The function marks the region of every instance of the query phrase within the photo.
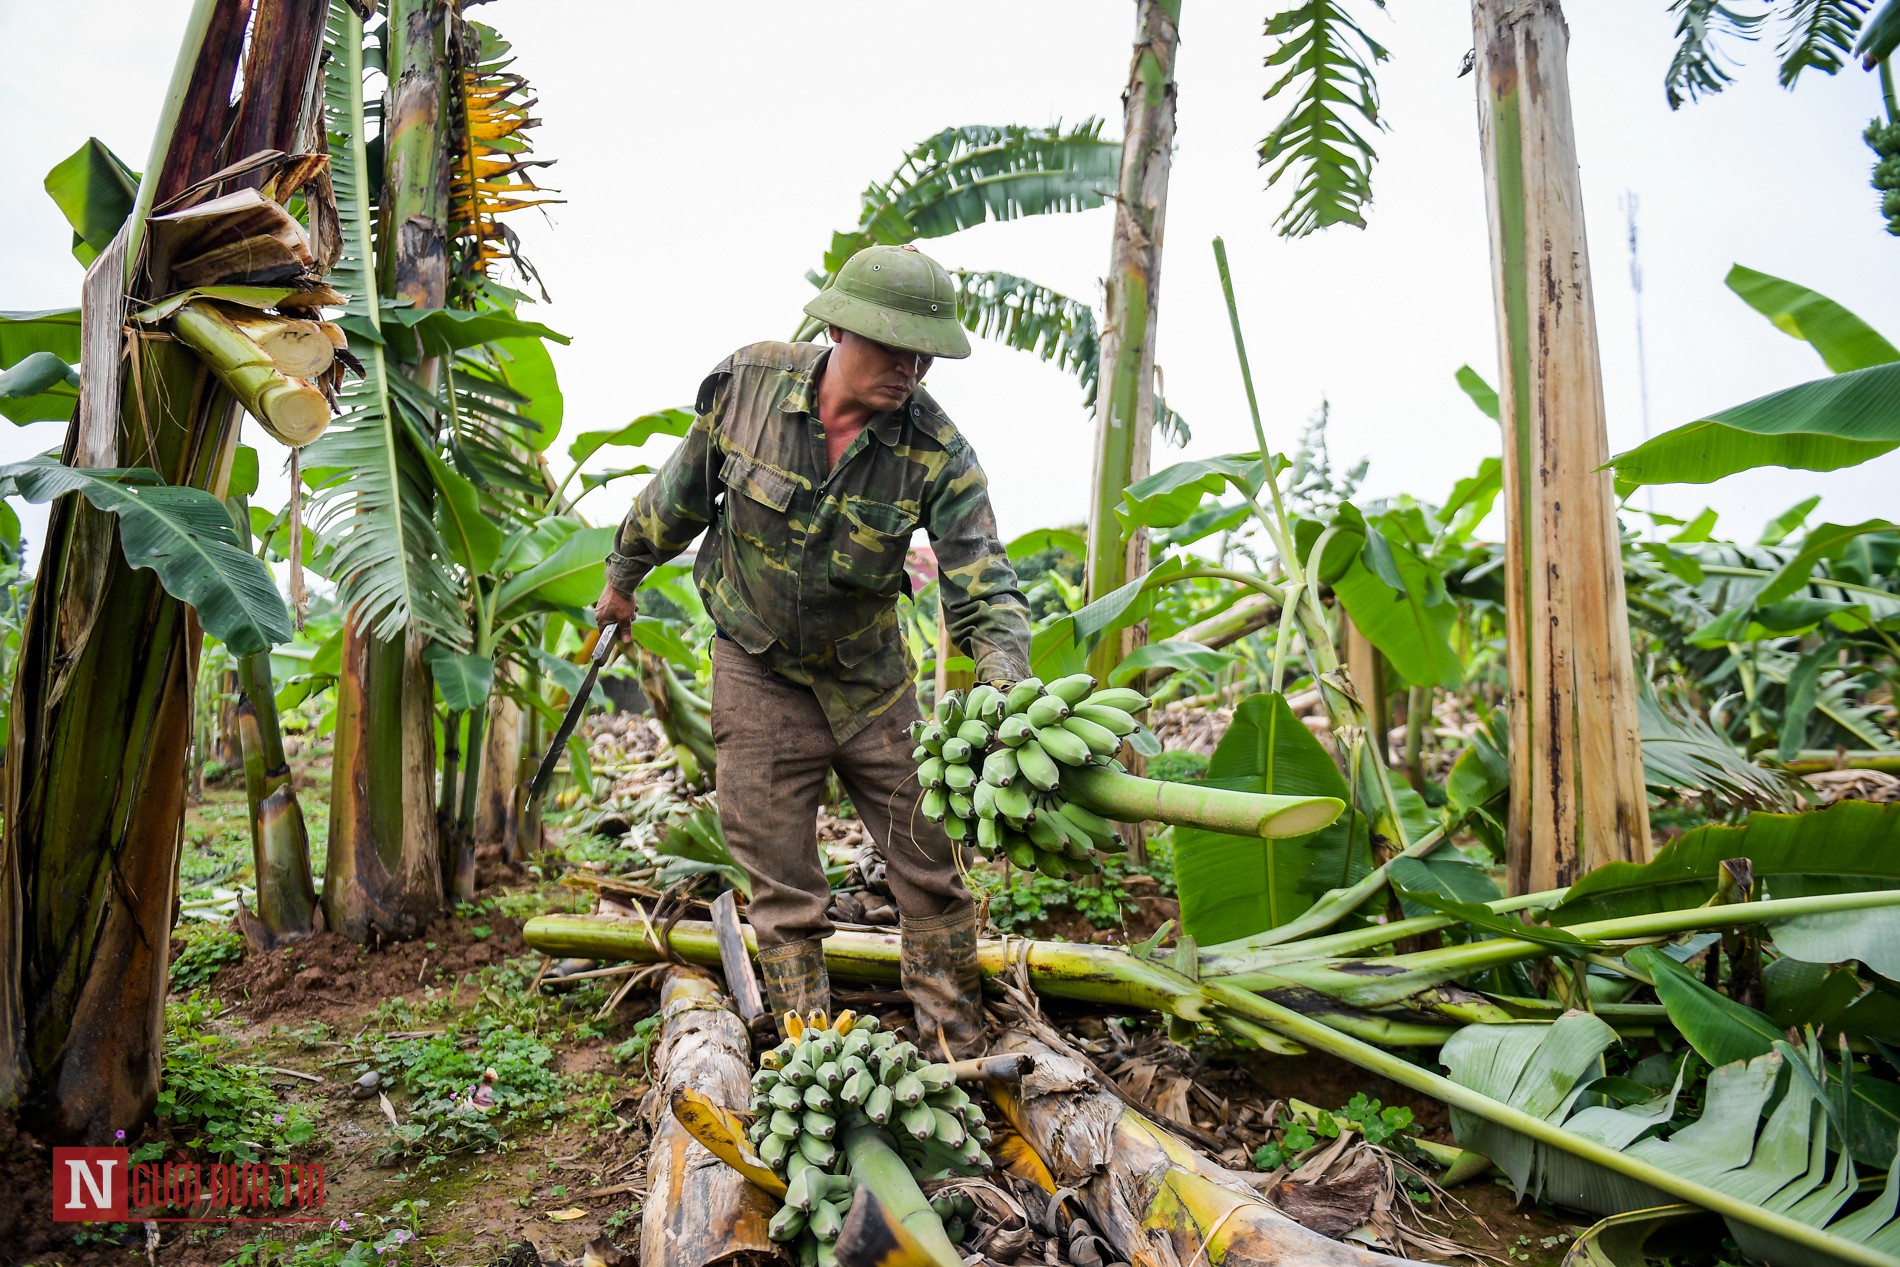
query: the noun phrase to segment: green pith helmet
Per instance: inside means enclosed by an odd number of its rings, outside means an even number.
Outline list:
[[[955,282],[941,265],[910,246],[877,245],[865,248],[846,261],[829,286],[804,307],[811,317],[891,347],[933,357],[960,359],[971,354],[966,332],[958,320]]]

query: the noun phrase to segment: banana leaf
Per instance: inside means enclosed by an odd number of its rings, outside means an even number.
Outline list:
[[[1739,826],[1710,825],[1694,829],[1662,849],[1649,864],[1611,863],[1585,875],[1549,913],[1552,923],[1566,924],[1672,910],[1706,903],[1714,894],[1722,860],[1748,858],[1757,884],[1776,897],[1900,888],[1900,805],[1845,800],[1818,812],[1797,815],[1753,813]]]
[[[196,609],[202,628],[242,657],[292,639],[288,612],[267,567],[239,544],[226,504],[202,489],[167,485],[151,469],[74,469],[46,456],[0,467],[0,485],[37,504],[76,491],[98,508],[118,517],[120,544],[131,567],[153,569],[167,593]]]
[[[1821,472],[1858,464],[1900,447],[1900,361],[1852,371],[1784,389],[1670,430],[1611,460],[1619,484],[1708,483],[1743,470],[1773,465]]]
[[[1736,264],[1724,280],[1735,293],[1784,333],[1810,343],[1833,373],[1841,373],[1900,360],[1900,351],[1860,318],[1835,301],[1804,286]]]
[[[1264,841],[1181,827],[1175,833],[1177,883],[1185,931],[1202,944],[1226,942],[1278,927],[1305,911],[1324,889],[1347,885],[1370,869],[1365,818],[1348,814],[1309,836]],[[1350,797],[1346,783],[1322,745],[1295,715],[1281,694],[1256,694],[1241,703],[1209,763],[1205,781],[1208,786],[1269,794]]]
[[[1549,1027],[1469,1026],[1448,1040],[1442,1054],[1453,1080],[1587,1141],[1734,1199],[1721,1211],[1742,1250],[1777,1267],[1804,1267],[1821,1262],[1872,1262],[1900,1250],[1892,1171],[1881,1197],[1856,1212],[1836,1218],[1857,1190],[1858,1177],[1851,1157],[1829,1158],[1830,1140],[1838,1147],[1826,1100],[1818,1091],[1819,1053],[1781,1046],[1753,1059],[1724,1065],[1710,1073],[1699,1118],[1671,1128],[1680,1086],[1654,1100],[1625,1107],[1583,1103],[1605,1051],[1618,1040],[1608,1024],[1586,1013],[1571,1013]],[[1603,1215],[1663,1205],[1667,1196],[1612,1161],[1590,1162],[1454,1107],[1451,1122],[1460,1144],[1491,1157],[1521,1194]],[[1765,1230],[1759,1216],[1763,1210],[1814,1229],[1798,1241]]]

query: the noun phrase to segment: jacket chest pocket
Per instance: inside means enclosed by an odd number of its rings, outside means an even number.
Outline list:
[[[739,451],[728,453],[719,478],[725,488],[724,511],[734,535],[761,549],[772,549],[774,542],[784,540],[786,512],[798,486],[791,477]]]
[[[895,595],[905,585],[905,562],[911,539],[918,523],[917,516],[893,505],[852,496],[843,497],[831,549],[831,580],[836,585],[882,595]]]

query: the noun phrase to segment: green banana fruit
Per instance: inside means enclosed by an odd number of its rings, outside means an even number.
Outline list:
[[[947,793],[943,787],[932,787],[925,790],[920,800],[919,811],[930,822],[942,822],[947,812]]]
[[[918,780],[921,786],[927,789],[932,789],[942,786],[944,780],[945,762],[939,757],[929,757],[918,764]]]
[[[1076,706],[1072,709],[1072,717],[1085,719],[1107,729],[1117,736],[1127,736],[1139,728],[1139,722],[1127,711],[1113,706],[1096,703],[1092,700]]]
[[[962,843],[971,839],[973,832],[970,818],[952,813],[945,818],[942,825],[946,838],[957,843]]]
[[[829,1114],[806,1109],[801,1118],[801,1128],[806,1135],[814,1135],[823,1140],[830,1140],[835,1136],[837,1129],[836,1119]]]
[[[896,1080],[892,1086],[894,1096],[898,1103],[907,1107],[917,1105],[923,1098],[925,1091],[924,1085],[915,1073],[905,1073]]]
[[[983,781],[994,787],[1007,787],[1016,777],[1018,770],[1018,757],[1012,748],[1005,747],[989,754],[985,759],[983,765]]]
[[[1069,873],[1068,861],[1062,853],[1036,850],[1036,869],[1046,876],[1057,879],[1066,879]]]
[[[969,761],[973,749],[971,744],[959,737],[952,737],[944,741],[941,748],[941,756],[947,767]]]
[[[1065,765],[1080,766],[1088,760],[1091,754],[1091,749],[1086,741],[1066,728],[1064,723],[1035,729],[1035,742],[1053,759]]]
[[[808,1161],[821,1168],[828,1168],[835,1164],[837,1157],[837,1150],[829,1141],[808,1132],[799,1134],[796,1143],[797,1152]]]
[[[994,795],[994,801],[997,813],[1008,820],[1022,820],[1027,818],[1034,812],[1027,791],[1019,782],[1009,786],[997,788]]]
[[[1046,695],[1039,698],[1024,711],[1031,725],[1039,729],[1054,725],[1068,716],[1070,712],[1068,704],[1057,696]]]
[[[1110,729],[1079,715],[1073,714],[1061,723],[1062,729],[1082,740],[1091,754],[1098,756],[1112,756],[1121,749],[1120,737]]]
[[[995,797],[996,787],[985,780],[973,786],[970,796],[971,806],[973,816],[984,819],[989,819],[995,817]]]
[[[942,726],[934,722],[926,724],[917,740],[918,744],[934,754],[940,752],[942,743],[947,736]]]
[[[804,1210],[786,1203],[768,1222],[768,1237],[776,1242],[789,1242],[795,1239],[807,1229],[807,1215]]]
[[[915,1075],[923,1086],[927,1095],[934,1092],[942,1092],[955,1086],[955,1074],[947,1064],[933,1063],[924,1066],[916,1071]]]
[[[1033,729],[1026,715],[1018,713],[1005,718],[997,729],[995,738],[1007,748],[1016,748],[1030,739]]]
[[[866,1117],[876,1125],[883,1126],[889,1122],[894,1102],[894,1097],[889,1086],[880,1084],[873,1086],[865,1098],[863,1106]]]
[[[815,1069],[815,1080],[828,1091],[835,1092],[841,1088],[844,1080],[844,1075],[839,1065],[834,1061],[829,1061]]]
[[[791,1140],[768,1132],[766,1136],[758,1142],[757,1151],[761,1161],[776,1171],[783,1170],[791,1153]]]
[[[1030,677],[1018,681],[1008,692],[1006,698],[1006,707],[1009,714],[1018,714],[1027,708],[1030,703],[1041,696],[1044,688],[1041,679],[1036,677]]]
[[[803,1107],[822,1113],[831,1113],[835,1106],[835,1101],[831,1092],[822,1085],[815,1083],[803,1092]]]
[[[1020,775],[1036,788],[1045,791],[1054,791],[1059,785],[1060,779],[1059,772],[1051,754],[1037,741],[1033,740],[1016,749]]]
[[[1045,689],[1048,694],[1062,700],[1065,705],[1072,706],[1088,698],[1095,687],[1095,679],[1087,673],[1077,673],[1060,678],[1048,684]]]
[[[1038,869],[1038,854],[1034,847],[1025,839],[1016,839],[1005,845],[1005,851],[1012,864],[1025,871],[1034,871]]]
[[[968,792],[978,780],[977,772],[972,766],[965,764],[945,766],[945,787],[952,792]]]
[[[951,791],[947,798],[950,815],[968,820],[977,816],[971,795],[958,791]],[[974,784],[970,791],[974,793],[975,787],[984,785]]]
[[[958,739],[970,745],[972,749],[979,752],[988,747],[992,737],[992,729],[985,721],[973,719],[964,722],[955,735]]]
[[[826,1243],[835,1242],[842,1231],[842,1214],[837,1204],[830,1201],[820,1200],[815,1203],[807,1218],[807,1230],[820,1241]]]
[[[781,1083],[764,1098],[774,1109],[794,1110],[802,1107],[803,1099],[801,1089],[788,1083]]]
[[[914,1138],[920,1141],[932,1139],[936,1135],[937,1123],[934,1111],[927,1106],[919,1105],[903,1111],[899,1117],[899,1126]]]
[[[800,1118],[787,1110],[775,1110],[770,1121],[770,1130],[773,1135],[789,1140],[796,1139],[801,1131]]]
[[[968,1137],[967,1129],[957,1116],[942,1109],[927,1108],[934,1122],[934,1135],[939,1142],[950,1148],[960,1148]]]
[[[1111,687],[1095,691],[1085,702],[1094,705],[1118,708],[1132,715],[1145,711],[1150,705],[1148,698],[1139,691],[1125,687]]]

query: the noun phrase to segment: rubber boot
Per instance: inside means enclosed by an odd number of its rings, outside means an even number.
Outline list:
[[[821,939],[805,939],[759,949],[758,958],[768,1006],[781,1038],[787,1037],[783,1018],[788,1011],[795,1011],[806,1018],[814,1011],[830,1012],[829,978]]]
[[[981,982],[977,957],[977,910],[970,904],[932,918],[900,921],[902,986],[914,1005],[918,1048],[927,1060],[941,1060],[946,1044],[951,1058],[960,1059],[980,1055],[986,1043],[981,1012]]]

